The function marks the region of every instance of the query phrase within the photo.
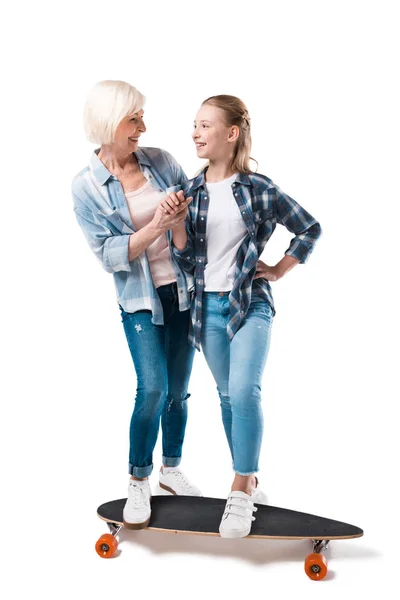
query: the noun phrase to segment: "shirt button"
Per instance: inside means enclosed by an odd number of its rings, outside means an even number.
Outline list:
[[[245,213],[245,211],[242,211],[243,216]]]
[[[183,292],[183,290],[181,289],[179,289],[179,293],[182,294]]]
[[[203,239],[199,240],[202,242],[205,240]]]
[[[204,220],[204,217],[201,217],[201,220]]]
[[[204,199],[207,199],[207,196],[204,196]]]
[[[199,257],[198,262],[201,262],[201,258],[200,259]]]

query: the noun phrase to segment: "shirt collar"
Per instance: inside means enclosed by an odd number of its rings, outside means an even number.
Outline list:
[[[197,189],[206,185],[205,177],[205,173],[208,167],[206,166],[195,178],[192,183],[192,188]],[[237,173],[236,177],[234,182],[240,183],[244,185],[251,185],[250,179],[248,174],[242,173]]]
[[[93,153],[90,160],[90,167],[92,170],[94,175],[97,179],[99,181],[100,185],[104,185],[111,177],[115,177],[105,166],[99,158],[98,155],[100,149],[96,149]],[[151,164],[148,158],[140,148],[139,148],[135,154],[138,161],[140,165],[144,165],[150,167]]]

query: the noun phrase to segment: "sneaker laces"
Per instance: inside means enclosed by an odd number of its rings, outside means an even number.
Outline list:
[[[168,472],[170,473],[167,474],[170,475],[176,478],[179,485],[181,485],[184,489],[188,490],[192,490],[193,488],[192,484],[189,481],[182,471],[176,470]]]
[[[144,503],[146,502],[146,498],[144,496],[144,492],[146,485],[142,485],[138,482],[130,482],[129,489],[129,498],[130,504],[133,504],[134,508],[140,507]]]

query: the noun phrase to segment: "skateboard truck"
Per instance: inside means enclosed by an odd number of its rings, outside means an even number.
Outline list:
[[[314,553],[320,553],[328,548],[329,542],[329,540],[311,540],[313,543],[313,549]]]

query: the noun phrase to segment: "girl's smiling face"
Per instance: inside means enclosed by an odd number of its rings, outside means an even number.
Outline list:
[[[207,104],[201,106],[196,116],[192,137],[195,143],[198,157],[213,161],[224,160],[232,156],[235,144],[238,134],[238,129],[235,125],[231,127],[226,124],[224,117],[224,111],[217,107]]]

